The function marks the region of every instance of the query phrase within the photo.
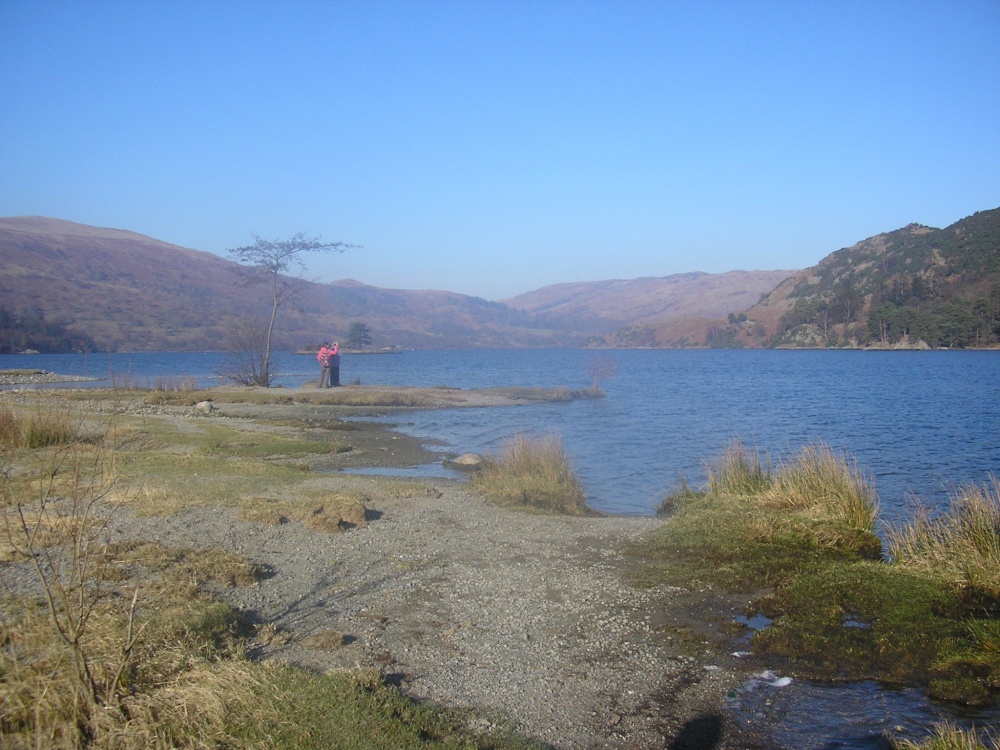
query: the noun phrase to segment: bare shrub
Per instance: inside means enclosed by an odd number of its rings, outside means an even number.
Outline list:
[[[269,368],[270,353],[267,338],[268,329],[265,323],[257,318],[246,316],[235,321],[227,332],[224,362],[216,374],[236,384],[248,386],[270,387],[272,378]]]
[[[104,435],[85,441],[71,438],[80,433],[67,413],[56,410],[29,424],[28,446],[36,448],[37,465],[29,481],[15,481],[6,464],[0,476],[2,491],[2,532],[12,557],[22,559],[34,572],[49,637],[45,647],[62,678],[63,691],[51,698],[62,702],[55,712],[65,717],[65,737],[94,738],[108,715],[126,721],[124,679],[133,662],[133,651],[143,628],[135,626],[137,589],[130,598],[122,598],[105,583],[110,579],[106,539],[114,507],[104,501],[119,481],[123,461],[105,438],[113,432],[114,416],[108,421]],[[101,648],[102,636],[96,624],[107,617],[119,622],[114,649]],[[30,674],[35,656],[26,650],[5,655]],[[57,443],[56,449],[44,448]]]

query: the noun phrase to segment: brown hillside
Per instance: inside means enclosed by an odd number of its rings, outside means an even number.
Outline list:
[[[599,318],[620,325],[651,325],[657,328],[668,321],[694,318],[723,319],[730,313],[738,313],[757,303],[761,297],[795,272],[783,270],[771,271],[733,271],[721,274],[689,273],[660,277],[645,277],[636,279],[573,283],[548,286],[505,301],[510,307],[528,312]]]
[[[234,322],[244,316],[270,312],[262,288],[244,286],[239,265],[209,253],[183,248],[132,232],[87,226],[43,217],[0,218],[0,305],[15,313],[38,309],[49,320],[61,320],[93,338],[99,348],[110,350],[211,350],[224,348],[226,336]],[[275,345],[293,349],[333,337],[345,338],[351,322],[362,321],[371,329],[374,346],[435,348],[454,347],[561,346],[581,343],[585,333],[575,332],[572,325],[561,320],[554,326],[539,321],[537,316],[513,312],[504,305],[449,292],[384,290],[349,281],[326,284],[304,283],[296,307],[284,306],[279,314]]]
[[[364,322],[372,333],[373,347],[433,348],[582,346],[629,326],[655,330],[660,345],[702,345],[708,332],[730,313],[744,310],[791,273],[786,271],[736,272],[715,275],[696,273],[665,277],[558,285],[522,295],[505,304],[445,291],[386,290],[347,280],[322,285],[304,281],[295,305],[281,308],[275,334],[275,347],[295,349],[316,344],[329,337],[344,339],[352,322]],[[47,321],[61,321],[78,334],[91,337],[100,350],[224,350],[228,333],[241,318],[269,313],[266,289],[244,285],[240,265],[209,253],[180,247],[129,231],[88,226],[44,217],[0,218],[0,306],[17,316],[39,311]]]

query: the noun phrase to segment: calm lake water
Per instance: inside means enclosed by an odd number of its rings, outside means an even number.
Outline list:
[[[804,445],[820,442],[853,457],[875,485],[886,522],[904,518],[915,499],[941,508],[957,487],[1000,475],[1000,352],[904,352],[721,350],[656,350],[596,352],[576,350],[451,350],[343,356],[342,383],[457,387],[463,389],[511,385],[585,387],[592,381],[586,370],[596,355],[616,360],[618,373],[603,383],[607,398],[506,408],[433,410],[386,417],[403,431],[426,439],[437,450],[456,452],[492,452],[518,433],[559,435],[595,509],[612,513],[647,514],[682,476],[695,486],[704,480],[704,464],[737,439],[777,461],[793,455]],[[203,385],[219,384],[223,355],[211,352],[72,355],[0,355],[0,369],[33,367],[69,374],[130,379],[143,385],[190,376]],[[316,378],[319,369],[312,356],[281,353],[276,357],[277,384],[296,388]],[[412,468],[425,476],[445,472],[438,466]]]
[[[488,409],[455,409],[413,412],[382,418],[441,451],[492,452],[517,433],[560,436],[594,508],[610,513],[647,514],[682,476],[695,486],[704,480],[704,463],[738,439],[779,461],[795,454],[802,446],[821,442],[852,457],[875,485],[887,524],[904,520],[916,499],[940,510],[958,487],[1000,476],[1000,352],[913,352],[684,350],[596,352],[571,350],[466,351],[462,350],[343,356],[342,383],[457,387],[463,389],[500,386],[587,386],[592,381],[586,369],[596,355],[616,360],[619,372],[604,383],[606,399]],[[767,726],[772,747],[861,750],[886,747],[882,733],[901,726],[910,738],[918,738],[940,719],[995,727],[1000,720],[997,708],[963,713],[928,701],[918,690],[893,691],[872,683],[826,685],[797,681],[785,689],[746,686],[727,709],[745,725]],[[122,355],[0,355],[0,368],[39,368],[62,373],[127,379],[144,386],[188,376],[205,387],[223,382],[216,376],[224,357],[217,353],[153,353]],[[275,361],[279,385],[295,388],[317,379],[315,357],[281,353]],[[437,464],[408,469],[419,476],[447,475]]]

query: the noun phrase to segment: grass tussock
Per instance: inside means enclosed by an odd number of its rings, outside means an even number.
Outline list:
[[[80,424],[64,406],[56,405],[39,405],[30,413],[17,412],[8,407],[0,408],[0,449],[11,450],[34,449],[67,444],[80,438]]]
[[[738,440],[732,446],[706,465],[707,483],[707,492],[719,496],[734,496],[741,497],[756,496],[769,489],[772,483],[772,473],[769,459],[763,462],[758,451],[749,452]]]
[[[582,487],[573,472],[560,440],[553,436],[537,439],[521,435],[504,445],[498,456],[486,458],[481,469],[470,481],[470,488],[482,493],[498,504],[543,512],[573,515],[586,515],[590,514]]]
[[[924,740],[916,741],[894,738],[890,741],[893,750],[1000,750],[1000,739],[989,734],[970,729],[962,729],[951,723],[936,724],[932,734]]]
[[[367,523],[367,506],[371,501],[363,492],[346,492],[344,493],[328,493],[322,499],[286,501],[258,496],[242,499],[239,504],[239,515],[243,520],[270,525],[278,525],[294,521],[302,523],[311,530],[328,533],[336,533],[350,529],[364,527]]]
[[[994,479],[987,485],[968,487],[953,496],[949,511],[933,518],[924,507],[916,509],[913,522],[891,531],[888,536],[889,554],[897,565],[946,582],[959,590],[972,606],[1000,614],[1000,480]]]
[[[778,585],[810,568],[818,557],[870,559],[880,557],[881,545],[873,530],[877,516],[877,499],[869,484],[862,478],[854,463],[823,446],[804,448],[796,457],[774,468],[769,461],[737,442],[707,466],[708,481],[704,490],[694,490],[685,480],[661,502],[658,511],[671,514],[671,521],[646,547],[657,557],[663,557],[673,572],[683,578],[707,577],[728,588],[753,590]],[[673,549],[677,554],[665,554],[665,549]]]
[[[1000,693],[1000,492],[995,481],[986,489],[969,489],[954,499],[951,511],[934,519],[919,514],[911,526],[889,533],[890,560],[884,559],[874,529],[879,518],[876,493],[851,460],[838,456],[824,446],[804,448],[795,458],[774,468],[737,444],[710,465],[708,486],[698,491],[683,483],[660,507],[671,519],[634,552],[648,559],[642,583],[709,584],[734,592],[758,592],[748,615],[760,611],[775,622],[752,636],[755,650],[792,660],[803,673],[829,679],[876,679],[921,686],[934,698],[977,704],[995,703]]]

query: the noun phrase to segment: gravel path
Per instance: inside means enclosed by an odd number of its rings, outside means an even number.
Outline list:
[[[258,585],[222,591],[221,596],[262,625],[256,656],[284,659],[319,671],[338,667],[377,666],[411,695],[477,711],[479,730],[505,720],[555,748],[662,748],[679,735],[707,719],[717,723],[723,695],[747,676],[743,663],[707,651],[697,657],[684,655],[664,626],[686,592],[666,587],[639,591],[622,578],[630,562],[618,550],[653,530],[662,521],[646,517],[574,518],[535,515],[494,507],[453,481],[435,481],[440,497],[385,498],[374,501],[373,520],[365,527],[334,535],[311,531],[296,523],[272,526],[243,522],[224,509],[193,509],[174,516],[124,521],[119,533],[186,547],[220,547],[238,552],[274,572]],[[333,475],[330,488],[363,487],[378,499],[377,483],[361,476]],[[332,630],[343,632],[347,646],[332,650],[310,647],[310,637]]]

